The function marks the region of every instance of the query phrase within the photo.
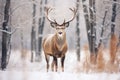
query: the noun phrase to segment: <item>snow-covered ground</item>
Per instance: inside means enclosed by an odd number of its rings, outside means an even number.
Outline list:
[[[63,72],[61,72],[60,65],[59,63],[58,69],[59,67],[58,72],[52,72],[50,69],[49,72],[46,72],[46,63],[44,57],[44,55],[42,55],[43,57],[42,56],[42,61],[40,62],[35,62],[31,63],[30,61],[30,57],[29,53],[30,55],[29,51],[25,56],[24,60],[22,59],[21,58],[20,52],[19,51],[16,51],[12,52],[8,66],[6,70],[4,71],[0,71],[0,80],[120,80],[120,73],[104,73],[106,72],[98,73],[86,73],[77,71],[78,63],[76,60],[76,56],[75,52],[71,52],[73,51],[67,53],[65,63],[65,71]],[[85,57],[82,55],[81,55],[81,57]],[[84,54],[84,52],[81,53]],[[80,58],[82,59],[84,58]]]
[[[33,71],[3,71],[5,72],[1,71],[0,72],[0,80],[120,80],[120,76],[119,74],[115,74],[101,73],[88,74],[82,73],[75,73],[61,72],[50,72],[46,73],[48,72]]]

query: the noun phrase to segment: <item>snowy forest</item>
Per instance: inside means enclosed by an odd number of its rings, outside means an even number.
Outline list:
[[[74,80],[120,80],[120,22],[120,0],[0,0],[0,80],[58,80],[67,80],[65,79]],[[55,44],[55,40],[52,42],[53,39],[58,37],[58,34],[65,33],[64,37],[65,37],[64,42],[58,42],[60,45],[60,51],[56,51],[55,55],[51,53],[50,61],[48,61],[46,55],[50,49],[52,49]],[[57,35],[52,37],[47,34],[53,34]],[[50,70],[46,70],[49,68],[48,62],[50,63]],[[51,70],[52,67],[58,70]],[[57,53],[60,58],[56,57]],[[51,52],[55,51],[55,47]],[[62,49],[66,49],[63,52]],[[61,32],[55,32],[60,31],[61,28]],[[62,44],[64,46],[61,48]],[[58,61],[58,66],[56,65]],[[66,44],[67,48],[65,46]]]

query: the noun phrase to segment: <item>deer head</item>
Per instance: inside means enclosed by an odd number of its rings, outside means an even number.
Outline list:
[[[49,13],[54,9],[50,8],[46,8],[46,16],[52,27],[56,29],[56,31],[57,35],[63,37],[61,36],[65,34],[65,28],[68,27],[69,27],[69,23],[74,20],[76,13],[76,9],[74,7],[73,9],[71,8],[68,9],[73,13],[73,15],[71,19],[67,21],[64,19],[64,21],[61,25],[56,22],[56,19],[52,20],[51,18],[50,20]]]

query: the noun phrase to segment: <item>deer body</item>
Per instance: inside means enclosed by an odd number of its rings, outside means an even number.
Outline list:
[[[65,56],[66,51],[67,53],[67,48],[66,35],[64,35],[62,39],[57,36],[57,34],[51,34],[47,36],[43,41],[43,47],[44,53],[46,53],[48,55],[54,56],[58,58],[61,57]]]
[[[66,33],[64,29],[64,26],[59,26],[61,27],[57,27],[56,32],[55,34],[50,34],[46,37],[44,38],[43,43],[43,48],[46,60],[47,64],[47,72],[49,68],[49,56],[53,56],[53,61],[51,67],[52,65],[52,71],[54,71],[54,67],[55,67],[55,71],[57,71],[57,66],[58,68],[57,63],[57,58],[61,58],[61,63],[62,71],[64,71],[64,63],[65,55],[67,51],[68,47],[67,46],[66,37]]]
[[[64,65],[65,55],[67,51],[68,48],[66,38],[66,33],[65,28],[69,26],[69,22],[71,22],[75,17],[75,13],[76,11],[71,9],[70,7],[70,9],[74,14],[74,16],[68,21],[66,22],[64,19],[64,23],[60,25],[57,23],[55,19],[53,20],[51,20],[48,16],[49,11],[53,10],[49,8],[47,8],[47,16],[46,16],[50,23],[53,28],[55,28],[56,32],[54,34],[50,34],[43,39],[43,43],[42,45],[45,56],[45,57],[47,64],[47,72],[49,68],[49,57],[51,56],[53,57],[53,61],[51,67],[53,72],[55,70],[56,72],[58,67],[57,64],[57,58],[61,58],[61,63],[62,71],[64,71]]]

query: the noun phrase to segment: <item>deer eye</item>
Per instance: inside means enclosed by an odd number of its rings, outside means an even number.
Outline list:
[[[50,23],[53,28],[54,28],[58,25],[57,24],[52,22]]]
[[[69,26],[69,22],[67,22],[66,24],[65,22],[65,27],[68,27]]]

